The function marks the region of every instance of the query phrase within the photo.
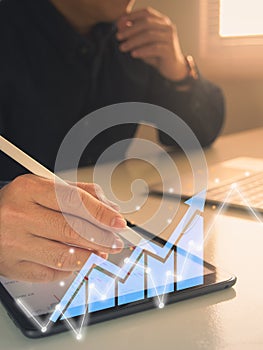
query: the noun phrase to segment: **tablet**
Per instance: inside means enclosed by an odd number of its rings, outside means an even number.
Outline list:
[[[138,226],[131,226],[134,230],[152,242],[155,248],[155,252],[147,252],[137,247],[124,248],[121,253],[109,256],[107,261],[101,262],[99,256],[88,272],[84,270],[85,266],[77,273],[66,280],[49,283],[24,283],[1,278],[0,293],[2,303],[11,318],[24,335],[31,338],[38,338],[70,330],[77,339],[81,337],[82,331],[84,326],[108,320],[153,308],[163,308],[167,304],[194,297],[231,287],[236,283],[236,277],[217,268],[206,262],[199,256],[178,246],[171,245],[159,237],[155,237]]]

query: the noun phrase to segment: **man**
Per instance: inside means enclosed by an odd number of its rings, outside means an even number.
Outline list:
[[[203,146],[208,146],[217,136],[222,126],[224,110],[223,98],[220,90],[214,85],[200,77],[191,58],[186,59],[181,50],[176,28],[167,17],[152,9],[144,9],[131,12],[135,0],[3,0],[0,4],[0,40],[3,54],[0,59],[0,128],[2,134],[50,169],[54,168],[57,150],[65,135],[77,121],[92,111],[107,105],[129,101],[147,102],[162,106],[176,113],[190,126]],[[81,267],[93,250],[104,256],[122,250],[122,242],[111,230],[125,227],[125,221],[111,203],[99,201],[95,186],[90,184],[78,184],[78,188],[71,185],[63,189],[65,198],[70,204],[68,214],[86,231],[88,226],[88,218],[79,218],[74,206],[77,191],[89,213],[97,220],[95,241],[81,238],[66,221],[57,204],[52,182],[32,175],[20,176],[25,171],[1,154],[0,163],[0,180],[14,180],[0,190],[0,275],[30,281],[47,281],[62,278]],[[83,164],[93,164],[100,154],[110,145],[119,140],[132,137],[137,127],[132,124],[129,128],[122,126],[112,128],[95,137],[83,159]],[[173,142],[167,135],[160,134],[161,141],[166,144]],[[77,245],[72,255],[67,244]]]

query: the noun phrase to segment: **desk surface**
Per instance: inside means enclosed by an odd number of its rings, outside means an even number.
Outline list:
[[[251,349],[263,349],[263,298],[262,294],[263,282],[263,274],[261,274],[263,238],[263,225],[256,222],[249,214],[235,210],[231,210],[218,217],[205,247],[207,260],[233,273],[239,278],[234,288],[170,305],[161,310],[153,310],[103,323],[86,328],[85,340],[77,342],[70,332],[39,340],[30,340],[23,336],[8,317],[4,309],[0,306],[0,349],[42,350],[51,349],[70,349],[74,348],[83,349],[158,349],[162,348],[193,349]],[[263,128],[219,138],[213,146],[205,152],[209,164],[239,156],[251,156],[263,158]],[[208,207],[205,211],[206,226],[215,218],[216,214]],[[160,199],[155,196],[149,199],[152,208],[157,206]],[[136,221],[140,221],[140,216],[135,214]],[[127,166],[125,171],[130,172]],[[88,179],[82,174],[83,178]]]

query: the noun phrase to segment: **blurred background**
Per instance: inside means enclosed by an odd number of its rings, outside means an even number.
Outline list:
[[[193,55],[202,74],[208,79],[214,82],[223,89],[226,100],[226,122],[222,133],[226,134],[263,126],[263,0],[257,0],[141,0],[137,0],[137,8],[148,6],[154,7],[171,18],[176,25],[184,53]]]

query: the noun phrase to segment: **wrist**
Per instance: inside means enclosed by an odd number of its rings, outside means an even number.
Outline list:
[[[199,74],[194,60],[192,56],[188,55],[188,56],[183,57],[184,63],[184,70],[181,70],[181,73],[184,72],[184,76],[182,76],[178,79],[179,78],[173,79],[171,79],[175,85],[178,89],[179,90],[188,90],[194,82],[194,81],[199,79]]]
[[[175,81],[173,82],[181,81],[188,77],[189,71],[188,66],[186,60],[184,56],[183,56],[179,58],[181,59],[177,59],[175,64],[173,66],[173,72],[170,76],[169,79]]]

